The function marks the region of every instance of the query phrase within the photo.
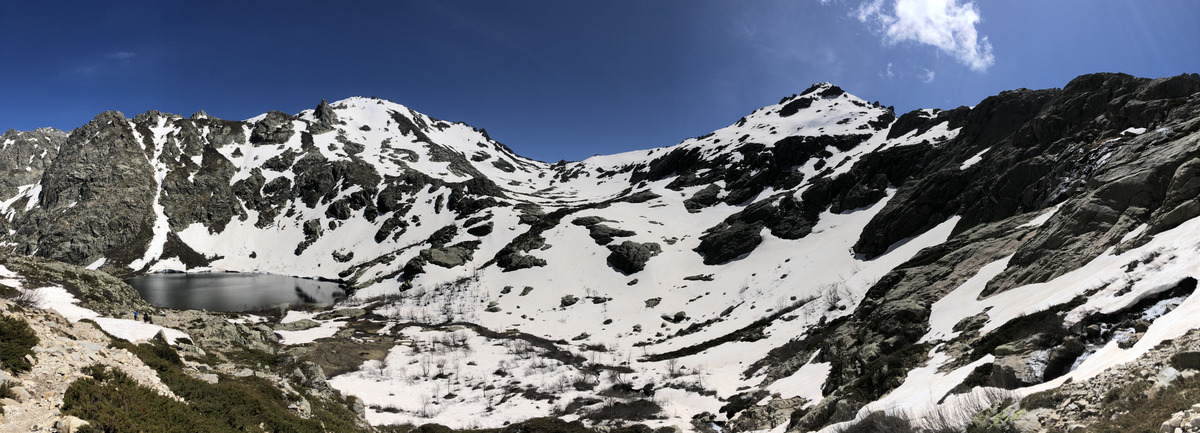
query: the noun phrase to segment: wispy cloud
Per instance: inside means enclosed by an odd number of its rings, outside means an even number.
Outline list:
[[[63,71],[61,76],[90,79],[128,71],[133,68],[138,54],[132,51],[115,51],[106,53],[97,52],[85,57],[81,62]]]
[[[929,69],[924,69],[924,72],[920,75],[923,82],[927,84],[933,82],[935,78],[935,72]]]
[[[958,61],[974,70],[985,71],[996,62],[988,38],[977,33],[976,26],[981,20],[980,12],[970,0],[960,5],[958,0],[873,0],[860,4],[853,15],[863,23],[878,25],[888,43],[911,41],[932,46],[955,57]]]
[[[896,75],[895,74],[893,70],[893,63],[889,62],[886,69],[885,74],[887,78],[892,78]]]

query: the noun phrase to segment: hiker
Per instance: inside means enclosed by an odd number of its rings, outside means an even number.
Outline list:
[[[133,315],[133,317],[135,321],[138,320],[138,311],[135,311]]]

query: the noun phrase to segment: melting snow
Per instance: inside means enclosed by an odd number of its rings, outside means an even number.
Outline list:
[[[1049,221],[1060,209],[1063,203],[1059,203],[1028,222],[1019,226],[1019,228],[1030,227],[1039,227]]]
[[[969,158],[960,165],[960,170],[965,170],[981,161],[982,161],[983,156],[992,148],[988,148],[984,149],[973,156]]]
[[[42,301],[41,307],[54,310],[73,323],[83,319],[89,319],[95,322],[106,332],[116,337],[132,342],[152,339],[161,332],[171,344],[181,338],[189,338],[187,334],[181,331],[135,320],[103,317],[95,311],[78,306],[77,299],[61,286],[49,286],[31,290],[35,290]]]
[[[0,285],[3,285],[15,288],[21,288],[22,286],[21,280],[19,279],[19,275],[14,272],[9,270],[1,264],[0,266]]]
[[[776,381],[767,387],[767,390],[773,393],[779,393],[781,398],[803,397],[809,400],[806,406],[814,405],[823,398],[822,388],[831,370],[831,363],[816,363],[812,361],[816,354],[806,364],[790,376]]]

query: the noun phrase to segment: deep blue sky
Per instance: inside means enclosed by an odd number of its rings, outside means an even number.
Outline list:
[[[1098,1],[1092,0],[867,0],[717,1],[691,0],[617,1],[506,1],[290,1],[3,2],[0,12],[0,129],[75,128],[105,110],[119,110],[130,116],[153,109],[187,115],[199,110],[227,119],[245,119],[272,109],[294,113],[319,103],[359,95],[390,99],[432,116],[480,127],[524,156],[549,161],[667,145],[729,125],[745,114],[823,81],[830,81],[865,99],[895,106],[899,113],[917,108],[969,105],[1005,89],[1061,87],[1078,74],[1114,70],[1152,78],[1200,71],[1200,2],[1193,0]]]

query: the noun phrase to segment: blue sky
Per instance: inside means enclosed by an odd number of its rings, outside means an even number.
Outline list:
[[[912,109],[969,105],[1005,89],[1060,87],[1079,74],[1107,71],[1154,77],[1200,72],[1200,2],[1193,0],[983,0],[603,1],[452,1],[56,2],[5,2],[0,7],[0,129],[75,128],[105,110],[119,110],[130,116],[153,109],[187,115],[199,110],[227,119],[245,119],[272,109],[293,113],[329,101],[360,95],[390,99],[435,117],[479,126],[524,156],[549,161],[669,145],[726,126],[749,112],[823,81],[830,81],[863,98],[895,106],[898,114]]]

